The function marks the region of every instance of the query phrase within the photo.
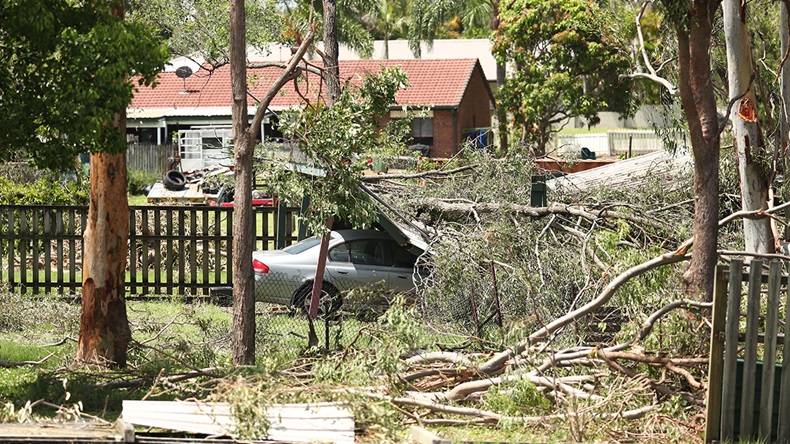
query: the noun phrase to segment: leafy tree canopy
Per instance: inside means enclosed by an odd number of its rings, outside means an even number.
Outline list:
[[[517,0],[504,7],[501,14],[502,23],[495,36],[493,51],[499,63],[508,63],[513,67],[499,93],[499,106],[503,106],[511,115],[513,128],[525,143],[529,144],[537,154],[545,153],[545,146],[556,126],[569,117],[582,116],[592,124],[598,123],[598,111],[616,111],[626,113],[631,109],[631,81],[619,78],[620,74],[630,72],[630,62],[625,43],[606,26],[607,12],[589,0]]]
[[[284,133],[292,135],[302,152],[313,161],[320,172],[314,175],[306,175],[298,172],[290,162],[276,162],[267,172],[266,181],[280,197],[292,202],[299,202],[303,195],[311,198],[310,212],[307,216],[309,231],[316,233],[325,232],[324,224],[329,217],[336,217],[358,227],[368,226],[376,220],[377,213],[370,200],[360,187],[361,183],[360,176],[366,168],[368,156],[384,153],[395,154],[403,149],[403,139],[407,130],[409,121],[405,119],[391,120],[386,128],[380,129],[380,119],[395,101],[395,93],[407,84],[406,74],[398,68],[385,68],[379,74],[366,76],[360,85],[347,85],[334,106],[329,106],[319,103],[306,107],[291,118],[281,118]]]
[[[229,38],[229,13],[230,3],[226,0],[131,0],[131,8],[129,17],[155,26],[168,44],[173,54],[201,58],[212,64],[220,65],[229,63],[230,36]],[[265,52],[269,43],[276,40],[282,26],[282,18],[278,12],[274,0],[245,1],[246,27],[246,35],[248,44],[257,49]]]
[[[37,166],[58,169],[73,167],[77,154],[83,152],[122,152],[126,147],[125,134],[107,123],[116,120],[118,112],[126,108],[132,97],[134,85],[128,80],[130,76],[138,76],[140,84],[151,84],[167,58],[167,52],[145,27],[114,16],[111,9],[118,4],[100,1],[88,2],[68,0],[1,0],[0,5],[0,60],[4,61],[0,66],[0,123],[0,155],[5,156],[18,150],[25,150]]]

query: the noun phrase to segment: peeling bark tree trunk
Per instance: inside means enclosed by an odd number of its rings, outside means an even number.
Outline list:
[[[125,154],[109,154],[102,153],[90,155],[90,202],[86,229],[84,234],[82,310],[77,360],[82,362],[122,367],[126,366],[128,342],[131,338],[125,303],[125,275],[128,252],[129,215],[128,210],[126,160]],[[120,129],[125,130],[125,114],[119,118]]]
[[[753,71],[749,39],[746,26],[746,3],[742,5],[741,0],[723,0],[724,30],[726,41],[729,94],[730,101],[736,100],[731,117],[734,134],[734,143],[737,153],[742,205],[743,211],[753,211],[767,208],[770,161],[758,121],[756,108],[757,102],[751,79]],[[770,221],[766,219],[751,220],[743,219],[745,250],[750,252],[771,253],[776,251]]]
[[[128,204],[126,156],[124,152],[117,154],[98,153],[90,155],[90,198],[87,225],[84,232],[83,253],[81,320],[76,361],[87,363],[122,367],[126,366],[128,346],[131,336],[125,305],[125,276],[128,252],[129,216]],[[126,110],[122,109],[111,124],[123,135],[126,131]],[[121,4],[113,13],[123,19],[124,12]]]
[[[718,206],[720,143],[717,111],[710,73],[710,43],[715,11],[719,4],[719,0],[694,0],[690,6],[688,25],[678,24],[677,29],[679,49],[679,90],[689,130],[694,158],[694,186],[695,204],[694,227],[694,249],[690,265],[683,276],[684,290],[691,296],[711,301],[713,293],[713,276],[717,259]]]

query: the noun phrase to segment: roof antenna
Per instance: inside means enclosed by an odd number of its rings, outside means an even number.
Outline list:
[[[193,73],[192,69],[188,66],[184,66],[177,68],[175,72],[176,76],[183,79],[183,90],[179,94],[190,94],[186,87],[186,78],[190,77]]]

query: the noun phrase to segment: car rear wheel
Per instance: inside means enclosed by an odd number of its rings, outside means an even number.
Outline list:
[[[328,283],[323,283],[322,288],[322,293],[319,302],[318,317],[321,319],[327,319],[332,320],[336,319],[339,314],[340,307],[342,306],[342,298],[339,291],[332,285]],[[297,310],[301,309],[304,313],[308,313],[312,297],[312,292],[313,282],[308,282],[297,290],[294,295],[292,302],[292,308]]]

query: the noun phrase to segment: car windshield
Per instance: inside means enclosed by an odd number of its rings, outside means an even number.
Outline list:
[[[291,254],[298,254],[307,250],[319,244],[321,240],[319,237],[310,237],[282,249],[282,251]]]

